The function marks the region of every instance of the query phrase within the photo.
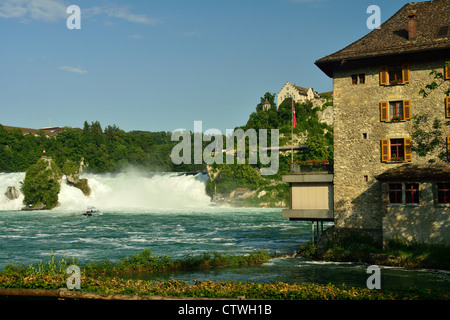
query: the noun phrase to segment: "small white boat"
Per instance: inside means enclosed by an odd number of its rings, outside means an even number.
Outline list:
[[[101,213],[102,212],[94,207],[88,207],[86,211],[86,212],[83,213],[83,215],[87,216],[100,215]]]

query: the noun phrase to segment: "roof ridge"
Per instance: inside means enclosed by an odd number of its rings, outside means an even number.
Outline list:
[[[433,1],[411,2],[404,5],[381,25],[379,29],[375,29],[341,49],[320,59],[315,62],[323,71],[329,75],[332,73],[328,67],[323,65],[325,63],[337,62],[345,60],[360,59],[377,56],[388,55],[428,50],[437,50],[450,48],[450,37],[444,37],[436,40],[436,35],[439,29],[443,26],[450,25],[450,0],[431,0]],[[417,38],[410,40],[404,35],[408,35],[408,11],[415,9],[417,12]]]

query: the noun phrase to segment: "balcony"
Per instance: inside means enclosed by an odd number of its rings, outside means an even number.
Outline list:
[[[331,165],[324,163],[322,168],[310,166],[302,166],[297,164],[291,164],[292,171],[291,174],[283,176],[282,181],[289,184],[290,198],[289,209],[283,209],[282,216],[291,220],[310,221],[334,221],[334,196],[333,181],[334,175],[330,173]],[[308,172],[304,171],[311,170]]]

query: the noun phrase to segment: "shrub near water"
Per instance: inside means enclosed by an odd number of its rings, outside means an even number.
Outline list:
[[[162,255],[154,256],[150,249],[145,249],[138,253],[126,258],[120,259],[117,264],[107,260],[88,264],[85,267],[86,272],[90,274],[124,274],[136,272],[144,272],[153,273],[164,272],[174,270],[190,270],[217,267],[248,266],[262,263],[268,261],[271,257],[264,251],[260,251],[243,256],[225,255],[218,252],[206,252],[199,256],[186,256],[185,258],[173,260],[170,256]]]

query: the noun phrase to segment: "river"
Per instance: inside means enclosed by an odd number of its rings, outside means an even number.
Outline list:
[[[0,193],[0,270],[10,263],[37,264],[40,260],[47,262],[52,254],[57,257],[77,257],[81,263],[103,260],[117,260],[148,248],[156,255],[162,254],[178,258],[200,254],[206,251],[215,251],[227,254],[244,254],[263,249],[270,253],[292,255],[300,246],[311,239],[311,222],[292,222],[281,217],[281,209],[239,208],[212,205],[204,191],[204,176],[195,176],[172,174],[143,174],[136,172],[128,172],[117,175],[100,175],[86,174],[92,189],[92,195],[87,198],[78,190],[63,183],[59,198],[60,206],[50,211],[21,211],[22,198],[10,201]],[[195,280],[269,282],[332,284],[351,287],[365,287],[368,276],[366,272],[368,265],[351,263],[314,262],[292,257],[273,259],[263,265],[241,268],[224,268],[194,272],[176,272],[156,276],[140,275],[143,279],[175,279],[189,281]],[[381,266],[381,288],[402,288],[413,287],[450,289],[450,272],[438,270],[410,270]],[[20,186],[24,173],[0,173],[0,192],[9,186]],[[81,214],[89,206],[95,206],[103,211],[99,216],[86,217]]]

